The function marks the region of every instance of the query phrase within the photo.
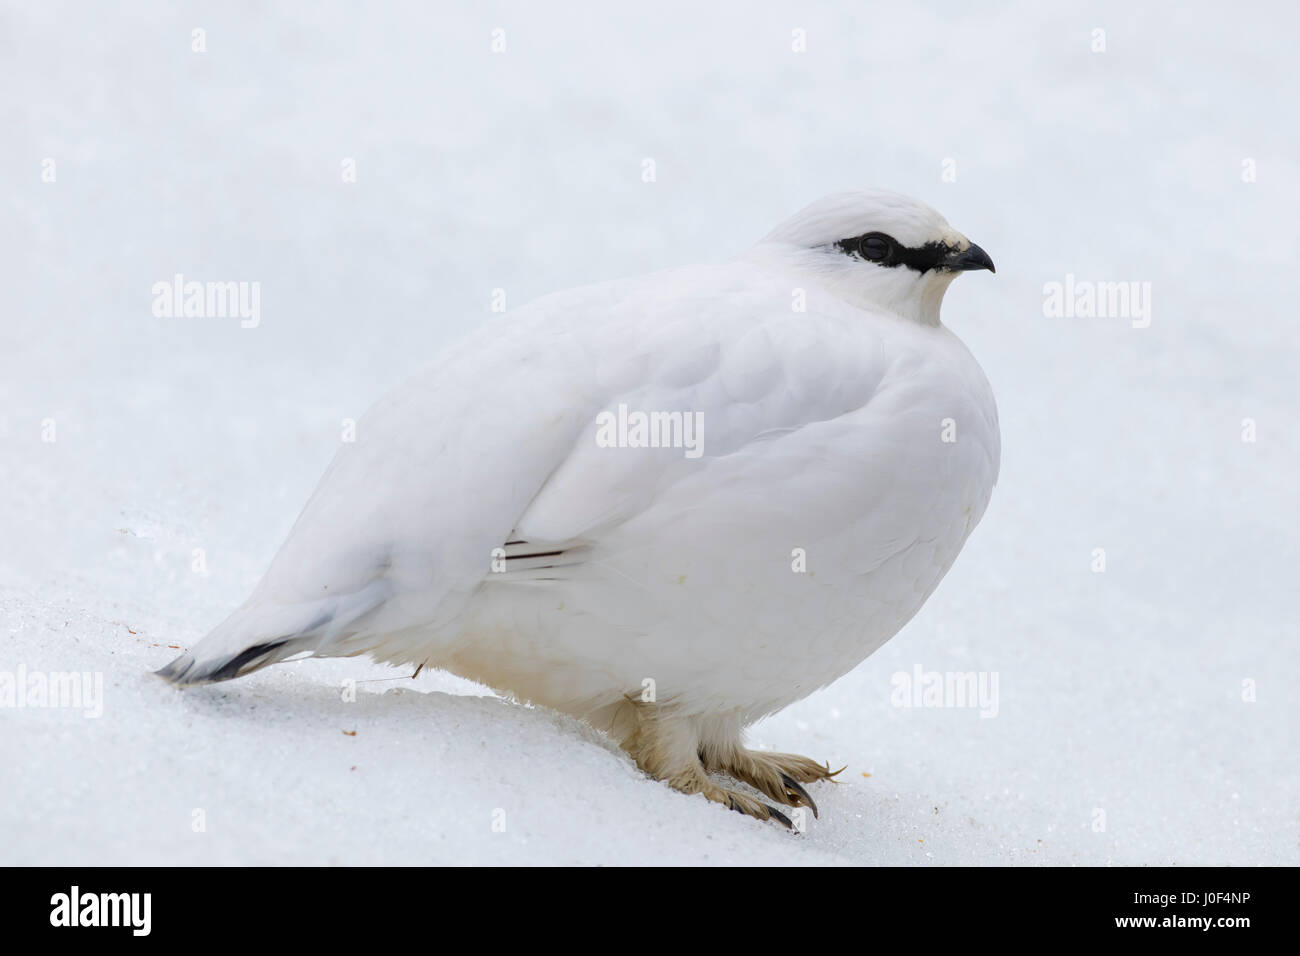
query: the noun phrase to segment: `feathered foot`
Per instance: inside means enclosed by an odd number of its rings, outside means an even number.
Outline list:
[[[818,808],[803,784],[832,779],[846,768],[831,772],[828,764],[819,764],[808,758],[793,754],[756,751],[738,746],[724,749],[721,753],[704,753],[707,771],[724,773],[753,787],[770,798],[786,805],[794,807],[804,806],[812,810],[814,817],[818,816]]]
[[[762,820],[772,820],[790,829],[794,829],[791,819],[775,807],[753,796],[723,787],[711,780],[701,758],[700,729],[697,721],[673,715],[669,709],[660,709],[653,704],[637,704],[636,728],[621,744],[643,772],[685,794],[699,794],[734,811]],[[782,797],[773,795],[774,799],[795,805]]]

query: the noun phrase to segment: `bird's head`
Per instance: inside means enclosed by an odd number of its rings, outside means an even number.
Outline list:
[[[960,272],[995,268],[989,255],[950,226],[940,213],[920,201],[892,192],[871,190],[835,194],[819,199],[779,225],[752,249],[747,257],[790,269],[809,277],[839,297],[861,307],[886,310],[925,324],[938,324],[941,301],[950,283]]]

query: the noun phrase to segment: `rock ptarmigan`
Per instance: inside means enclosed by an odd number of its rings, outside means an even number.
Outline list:
[[[610,733],[649,776],[761,819],[790,820],[767,801],[720,785],[709,774],[726,773],[782,805],[817,807],[803,785],[832,776],[828,766],[794,755],[747,750],[743,728],[845,675],[898,631],[934,590],[986,509],[999,467],[1000,441],[994,397],[979,364],[939,319],[944,292],[959,272],[994,268],[989,256],[923,203],[889,192],[863,191],[829,196],[798,212],[733,262],[679,269],[555,293],[498,318],[451,349],[369,411],[328,469],[260,584],[243,606],[159,674],[181,686],[226,680],[293,657],[367,655],[384,662],[437,667],[581,718]]]

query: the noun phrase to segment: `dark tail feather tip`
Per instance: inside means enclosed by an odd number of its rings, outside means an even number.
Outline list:
[[[172,684],[181,685],[188,683],[185,679],[186,674],[194,668],[195,660],[190,654],[186,653],[176,657],[165,666],[153,672],[157,676]]]
[[[287,643],[289,640],[277,640],[254,645],[223,661],[208,662],[200,666],[190,653],[182,654],[154,673],[165,680],[178,686],[184,686],[211,683],[232,679],[269,661],[259,661]]]

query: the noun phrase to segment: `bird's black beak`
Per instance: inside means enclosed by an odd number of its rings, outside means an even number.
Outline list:
[[[971,243],[967,249],[955,252],[944,262],[945,267],[952,271],[987,270],[995,274],[996,270],[993,262],[987,253],[978,245]]]

